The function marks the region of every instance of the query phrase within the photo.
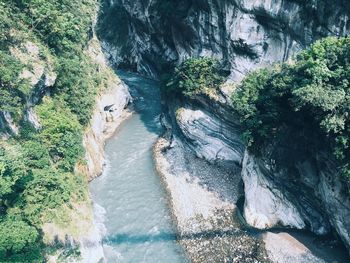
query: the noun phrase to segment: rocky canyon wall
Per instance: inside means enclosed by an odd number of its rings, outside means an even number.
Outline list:
[[[231,80],[238,82],[250,71],[274,63],[284,61],[316,40],[326,36],[346,36],[350,31],[350,3],[344,0],[315,0],[311,1],[291,0],[180,0],[175,1],[161,0],[150,1],[132,0],[104,1],[100,15],[99,34],[103,41],[103,47],[110,60],[117,66],[135,70],[148,76],[157,77],[168,69],[190,57],[211,56],[220,59],[231,72]],[[257,158],[249,154],[242,143],[239,125],[230,112],[228,98],[230,91],[222,89],[220,93],[213,96],[206,94],[170,105],[175,120],[173,124],[177,127],[186,143],[198,156],[218,165],[233,165],[241,167],[245,193],[244,215],[248,223],[257,228],[267,228],[279,226],[308,229],[318,234],[336,232],[349,247],[350,225],[348,219],[350,215],[349,184],[339,179],[338,172],[333,162],[322,153],[318,153],[291,167],[277,167],[268,155],[264,158]]]
[[[114,1],[104,1],[101,11],[99,26],[99,34],[105,42],[105,48],[116,65],[132,68],[142,73],[152,76],[156,76],[170,65],[179,63],[189,57],[204,56],[214,56],[221,60],[232,72],[231,78],[238,81],[251,70],[278,61],[284,61],[301,49],[306,47],[316,40],[329,35],[343,36],[349,33],[350,29],[349,15],[350,11],[350,3],[345,0],[315,0],[311,1],[291,0],[180,0],[173,1],[167,0],[116,0]]]

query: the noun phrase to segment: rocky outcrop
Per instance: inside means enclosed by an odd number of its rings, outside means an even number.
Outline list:
[[[240,224],[236,217],[236,205],[239,195],[239,184],[240,178],[238,169],[235,171],[228,168],[218,167],[196,156],[177,136],[160,138],[154,147],[154,153],[155,165],[165,184],[168,192],[173,215],[177,224],[179,241],[186,251],[189,258],[193,263],[216,262],[268,262],[263,245],[259,238],[240,229]]]
[[[84,138],[84,145],[86,150],[87,170],[88,179],[91,180],[101,174],[105,163],[104,152],[104,144],[105,140],[112,136],[115,131],[120,124],[130,113],[126,109],[129,103],[131,97],[130,96],[127,88],[117,77],[114,84],[103,91],[98,97],[96,103],[95,110],[92,117],[90,126],[85,133]]]
[[[33,108],[36,105],[55,83],[56,79],[56,75],[53,64],[53,60],[49,55],[45,56],[41,55],[44,53],[48,53],[42,46],[30,41],[26,41],[10,48],[11,55],[24,65],[24,67],[18,78],[26,81],[31,86],[25,99],[24,115],[24,119],[32,124],[37,129],[41,128],[37,116]],[[15,134],[18,135],[20,129],[17,123],[13,119],[13,117],[10,112],[4,111],[0,111],[0,137],[7,137],[11,134]]]
[[[100,92],[96,99],[96,103],[89,127],[87,129],[84,135],[84,146],[86,150],[86,159],[87,163],[86,168],[86,173],[90,181],[102,173],[105,162],[104,153],[104,144],[105,140],[112,136],[115,131],[122,121],[131,114],[127,109],[127,107],[132,100],[127,87],[111,70],[108,66],[103,55],[99,41],[94,37],[90,42],[88,53],[99,66],[102,73],[107,74],[108,78],[106,85]]]
[[[329,35],[344,36],[350,32],[350,6],[346,0],[322,0],[308,1],[286,0],[157,0],[123,0],[109,1],[105,0],[101,11],[99,27],[99,34],[104,41],[104,47],[116,65],[129,67],[151,76],[156,76],[170,65],[180,63],[186,58],[200,56],[214,56],[224,62],[232,71],[232,79],[239,80],[251,70],[277,61],[284,61],[296,52],[308,46],[315,40]]]
[[[224,164],[233,167],[241,167],[241,173],[244,184],[244,193],[245,197],[244,214],[247,223],[257,228],[263,229],[277,227],[285,227],[301,229],[308,229],[319,235],[329,234],[333,228],[347,245],[348,241],[350,227],[346,219],[350,212],[349,199],[349,189],[346,182],[342,182],[334,165],[326,157],[321,161],[304,160],[306,162],[290,167],[277,167],[273,160],[267,158],[261,159],[244,152],[244,147],[240,135],[239,125],[231,120],[236,118],[229,114],[228,106],[220,105],[219,101],[204,95],[196,97],[196,104],[190,99],[180,107],[174,108],[176,122],[187,145],[195,152],[198,157],[205,159],[211,163],[220,165]],[[229,123],[226,118],[232,118]]]
[[[231,127],[224,124],[216,117],[202,110],[198,109],[195,110],[190,108],[179,108],[176,112],[176,119],[180,129],[187,140],[191,148],[196,154],[198,157],[203,158],[212,163],[227,161],[240,164],[242,159],[243,145],[239,138],[240,137],[233,137]]]
[[[305,228],[305,223],[294,204],[287,199],[280,189],[276,188],[265,175],[267,169],[260,166],[254,158],[247,153],[246,152],[243,163],[242,176],[244,182],[245,192],[244,216],[248,224],[257,228],[262,229],[271,228],[277,226],[285,226],[300,229]]]
[[[242,168],[242,176],[245,187],[245,200],[244,214],[248,223],[257,228],[266,228],[278,226],[286,226],[303,229],[304,228],[309,229],[315,233],[320,235],[329,233],[333,229],[349,248],[349,237],[350,225],[347,219],[350,214],[349,189],[349,184],[346,180],[342,178],[330,157],[327,158],[320,154],[315,160],[305,160],[305,162],[288,168],[283,167],[277,168],[278,166],[267,160],[261,160],[246,153]]]
[[[305,1],[293,0],[202,0],[198,1],[180,0],[146,0],[121,0],[109,1],[105,0],[100,15],[99,34],[103,40],[103,46],[111,61],[117,66],[130,68],[150,76],[157,77],[161,73],[190,57],[209,56],[218,57],[231,71],[231,80],[239,81],[251,70],[276,62],[284,61],[316,40],[329,35],[342,36],[350,34],[350,6],[346,0],[325,0]],[[343,181],[331,161],[319,156],[313,156],[301,163],[289,165],[288,167],[279,166],[269,157],[259,158],[245,153],[238,122],[230,111],[226,94],[222,90],[216,94],[202,94],[183,101],[169,101],[170,114],[175,132],[198,157],[203,158],[213,164],[236,167],[240,167],[245,188],[245,200],[244,211],[247,222],[258,228],[266,228],[280,226],[309,229],[318,234],[325,234],[334,230],[349,247],[349,184]]]
[[[312,157],[304,162],[287,166],[277,165],[275,160],[268,158],[269,154],[259,158],[248,153],[241,140],[241,134],[239,123],[235,122],[236,117],[232,114],[232,110],[225,100],[225,96],[220,90],[216,93],[208,94],[197,94],[194,98],[169,102],[170,115],[173,120],[174,133],[178,134],[187,147],[199,157],[214,165],[215,169],[230,167],[234,171],[240,170],[244,186],[244,195],[245,199],[243,212],[246,222],[255,228],[266,229],[281,227],[300,229],[307,229],[319,235],[324,235],[332,232],[341,237],[345,244],[350,244],[348,239],[350,227],[347,219],[350,211],[349,200],[349,184],[339,176],[336,168],[329,158],[324,157],[320,154],[316,159]],[[241,194],[238,181],[234,181],[236,185],[232,190],[238,195],[237,200]],[[232,174],[232,179],[237,175]]]
[[[0,114],[0,127],[3,132],[1,133],[1,137],[6,138],[10,135],[9,134],[7,131],[16,135],[18,135],[19,131],[19,127],[18,126],[13,119],[10,112],[5,111],[1,111]]]
[[[197,156],[206,160],[213,164],[240,166],[242,162],[245,148],[240,136],[240,124],[236,122],[228,105],[228,97],[220,90],[216,91],[212,91],[199,94],[192,98],[184,101],[177,101],[169,102],[169,105],[174,124],[178,127],[181,134],[187,145],[195,152]]]
[[[316,193],[317,184],[308,189],[313,183],[322,181],[322,179],[315,179],[310,164],[300,164],[298,169],[305,172],[303,179],[292,180],[294,174],[276,169],[272,161],[258,158],[245,151],[240,156],[238,164],[232,157],[236,156],[228,149],[233,149],[239,140],[239,133],[229,133],[222,137],[223,129],[231,131],[223,115],[229,109],[227,105],[219,109],[219,101],[202,94],[197,96],[195,101],[190,99],[169,103],[172,125],[166,121],[162,121],[167,130],[167,134],[156,143],[154,150],[154,156],[157,169],[164,181],[168,191],[174,217],[177,224],[181,243],[193,262],[222,262],[226,259],[235,262],[247,261],[255,259],[276,262],[332,262],[338,253],[327,246],[314,245],[315,236],[311,236],[308,241],[281,230],[283,228],[309,229],[319,234],[325,234],[337,228],[331,221],[331,218],[340,219],[339,226],[344,228],[345,216],[349,210],[340,208],[340,204],[333,199],[333,212],[338,216],[334,216],[324,206],[327,201]],[[261,236],[264,242],[268,260],[256,234],[252,236],[241,230],[237,209],[238,199],[245,197],[243,211],[246,223],[261,229],[279,228],[281,232],[261,231]],[[228,155],[217,155],[217,148],[225,147]],[[337,199],[345,202],[344,196],[339,196],[340,191],[336,190]],[[337,232],[347,234],[344,229]],[[242,177],[245,185],[242,191]]]
[[[335,163],[331,161],[333,159],[328,156],[323,154],[317,155],[317,173],[319,180],[316,184],[312,185],[312,187],[323,203],[329,217],[330,222],[349,249],[350,251],[350,224],[349,220],[350,214],[350,184],[348,180],[341,177]],[[310,178],[310,173],[303,173],[302,175],[306,178]]]

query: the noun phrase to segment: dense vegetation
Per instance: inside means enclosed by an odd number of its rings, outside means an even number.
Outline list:
[[[176,67],[174,71],[171,75],[170,79],[165,76],[166,83],[165,88],[167,92],[181,93],[184,95],[191,96],[201,92],[206,89],[214,89],[218,87],[225,79],[226,72],[222,68],[218,60],[210,58],[192,58],[194,59],[189,59],[182,63],[180,66]]]
[[[250,74],[238,88],[232,98],[233,106],[238,113],[244,126],[244,137],[249,147],[257,154],[262,154],[263,150],[272,145],[276,151],[273,157],[279,159],[281,152],[288,152],[288,162],[292,163],[300,161],[309,156],[315,156],[316,151],[330,153],[330,158],[336,160],[343,175],[350,179],[350,45],[350,37],[338,39],[331,37],[315,43],[308,49],[300,53],[295,60],[276,66],[271,69],[262,69]]]
[[[317,153],[323,153],[335,160],[343,176],[350,179],[350,37],[337,39],[333,37],[329,37],[315,43],[308,49],[302,52],[289,62],[258,70],[249,74],[237,88],[232,97],[232,102],[234,109],[239,116],[244,130],[243,137],[251,151],[258,155],[266,155],[268,150],[272,158],[284,165],[291,165],[309,158]],[[170,78],[166,77],[166,92],[180,93],[186,96],[192,96],[204,91],[217,88],[224,80],[226,73],[221,69],[219,61],[209,58],[194,58],[186,61],[176,68]]]
[[[99,69],[83,51],[87,44],[91,34],[91,26],[96,8],[96,0],[0,0],[0,112],[8,112],[20,128],[19,135],[12,134],[12,138],[0,141],[0,262],[43,262],[43,224],[51,223],[64,228],[69,218],[73,203],[82,202],[87,199],[86,182],[83,176],[75,172],[76,163],[81,162],[84,154],[82,143],[83,128],[89,121],[93,107],[97,90],[101,83],[101,79],[97,73]],[[45,70],[52,69],[57,76],[49,97],[44,97],[34,109],[40,120],[41,128],[37,131],[24,117],[28,102],[40,88],[40,84],[33,86],[27,78],[23,77],[23,69],[34,71],[37,65],[30,59],[24,62],[14,55],[14,50],[22,50],[25,43],[31,43],[40,50],[40,63],[45,64]]]

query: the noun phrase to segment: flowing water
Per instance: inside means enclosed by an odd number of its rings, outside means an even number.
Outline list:
[[[90,185],[90,189],[95,206],[95,213],[104,214],[103,218],[105,229],[103,248],[107,262],[145,262],[150,263],[165,262],[170,263],[187,262],[181,247],[176,241],[176,231],[172,222],[164,188],[155,170],[152,154],[152,146],[162,131],[159,121],[160,110],[160,99],[159,88],[156,82],[128,73],[120,72],[119,75],[129,87],[134,100],[136,113],[122,125],[120,129],[106,144],[107,167],[103,175],[95,180]]]
[[[166,193],[159,176],[155,170],[152,154],[152,146],[162,131],[159,119],[161,110],[159,88],[157,82],[143,78],[137,75],[123,72],[117,73],[128,86],[134,100],[135,113],[130,119],[126,120],[120,129],[106,144],[107,166],[103,175],[95,180],[90,185],[90,190],[95,206],[95,219],[98,225],[103,225],[104,230],[103,249],[107,262],[136,263],[173,263],[188,262],[183,250],[176,241],[176,231],[171,219],[170,210],[168,206]],[[295,233],[296,238],[320,258],[320,262],[349,262],[346,249],[330,248],[324,245],[320,246],[314,244],[314,236]]]

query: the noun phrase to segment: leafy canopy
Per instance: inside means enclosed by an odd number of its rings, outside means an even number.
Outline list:
[[[167,90],[173,92],[182,92],[182,94],[190,96],[195,94],[205,89],[214,89],[218,87],[224,80],[225,73],[222,68],[218,60],[211,58],[194,58],[184,61],[180,66],[176,67],[174,72],[172,76],[166,85]]]
[[[350,115],[350,37],[337,39],[332,36],[315,43],[308,49],[300,53],[295,60],[270,69],[263,69],[252,73],[245,79],[232,97],[233,105],[240,117],[245,129],[244,137],[249,147],[258,154],[269,145],[274,144],[279,147],[288,148],[294,161],[299,161],[303,158],[318,151],[328,151],[338,163],[343,174],[350,178]]]
[[[86,200],[87,181],[80,175],[75,173],[74,168],[84,155],[82,140],[83,129],[89,122],[98,88],[102,82],[98,67],[84,52],[91,35],[92,20],[96,10],[97,0],[0,0],[0,110],[9,113],[20,128],[20,134],[6,141],[0,141],[0,262],[43,262],[43,253],[42,224],[68,222],[69,215],[65,215],[64,208],[72,207],[72,202]],[[34,109],[40,120],[41,127],[38,131],[25,120],[25,111],[31,103],[31,97],[40,87],[41,83],[35,86],[23,77],[24,69],[32,73],[37,65],[29,58],[22,63],[13,51],[20,50],[29,42],[39,49],[39,60],[47,69],[54,70],[57,76],[54,86],[50,88],[51,98],[40,98],[38,104]]]

